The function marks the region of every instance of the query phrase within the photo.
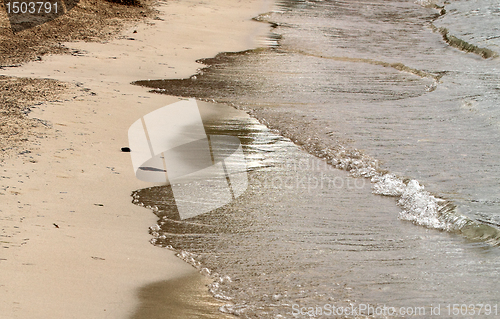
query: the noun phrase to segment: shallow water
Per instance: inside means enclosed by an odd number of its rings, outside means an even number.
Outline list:
[[[488,59],[450,47],[435,28],[444,27],[453,35],[478,47],[498,50],[499,39],[495,38],[497,7],[490,1],[453,1],[442,16],[441,10],[407,1],[283,1],[280,11],[261,16],[259,20],[275,22],[273,38],[280,40],[277,47],[234,54],[224,54],[202,62],[210,66],[191,79],[137,82],[154,88],[161,93],[194,97],[228,103],[245,110],[316,157],[306,154],[289,141],[249,120],[205,123],[208,132],[232,132],[244,139],[245,150],[252,159],[249,190],[230,205],[186,223],[167,219],[156,234],[156,245],[171,245],[183,253],[183,258],[219,273],[213,277],[221,282],[212,292],[220,298],[232,298],[223,310],[251,318],[293,317],[293,303],[303,306],[365,304],[399,307],[426,307],[428,318],[431,308],[441,304],[441,317],[456,317],[445,308],[449,304],[495,304],[500,298],[498,292],[500,201],[500,173],[498,140],[500,136],[500,75],[498,58]],[[161,204],[169,190],[156,188],[137,192],[136,199],[146,205],[157,206],[160,217],[170,213]],[[465,316],[492,317],[470,311]]]
[[[248,158],[254,158],[249,175],[249,186],[246,193],[230,204],[206,214],[183,221],[171,216],[175,208],[168,186],[138,190],[133,196],[137,203],[151,207],[160,218],[157,226],[152,228],[155,244],[177,250],[180,257],[214,280],[210,288],[213,296],[228,303],[220,310],[247,318],[293,318],[294,304],[303,307],[333,305],[337,307],[381,307],[385,304],[396,309],[421,306],[429,315],[431,307],[459,302],[469,304],[479,302],[493,304],[498,300],[497,283],[500,255],[496,248],[468,242],[462,237],[420,227],[397,219],[399,211],[393,198],[372,195],[371,185],[367,179],[349,177],[346,172],[335,169],[324,161],[302,151],[293,144],[253,121],[229,122],[207,124],[207,133],[230,133],[242,136]]]

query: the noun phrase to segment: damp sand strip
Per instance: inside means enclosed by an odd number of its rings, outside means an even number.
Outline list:
[[[78,55],[53,55],[20,67],[0,69],[0,74],[17,77],[50,78],[75,84],[73,92],[58,101],[44,104],[33,110],[30,117],[43,119],[52,125],[47,138],[37,139],[26,156],[7,159],[2,163],[2,213],[14,226],[4,231],[0,268],[0,313],[7,318],[140,318],[144,293],[153,289],[164,291],[165,281],[182,287],[182,276],[189,276],[186,285],[200,292],[202,278],[193,268],[174,256],[173,252],[149,244],[148,227],[156,223],[156,217],[151,211],[131,204],[130,192],[152,185],[135,179],[128,153],[121,153],[120,148],[128,145],[127,130],[132,123],[146,113],[179,100],[175,97],[147,93],[147,89],[129,84],[140,79],[183,78],[195,73],[200,65],[194,61],[225,51],[240,51],[256,47],[258,36],[268,32],[268,26],[250,19],[271,9],[272,1],[257,0],[238,3],[228,0],[218,0],[207,3],[187,0],[158,3],[159,18],[125,30],[122,38],[104,43],[65,43],[67,47],[82,53]],[[164,300],[160,298],[147,306],[165,309]]]

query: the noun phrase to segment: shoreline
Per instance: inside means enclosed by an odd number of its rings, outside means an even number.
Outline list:
[[[3,197],[7,203],[2,205],[4,239],[1,260],[0,290],[3,295],[0,312],[10,318],[66,318],[122,318],[131,316],[138,306],[137,289],[156,282],[197,274],[196,270],[175,256],[173,252],[150,245],[147,229],[157,221],[151,211],[132,204],[130,194],[134,190],[152,185],[137,180],[132,172],[129,154],[120,152],[121,147],[128,145],[127,128],[140,116],[175,101],[179,98],[148,93],[146,88],[130,85],[132,81],[154,78],[183,78],[194,74],[200,65],[194,61],[226,51],[240,51],[257,46],[256,35],[264,35],[269,27],[250,18],[270,9],[272,1],[257,1],[236,5],[227,0],[220,0],[215,3],[201,4],[194,1],[178,1],[160,2],[157,7],[160,19],[127,28],[122,37],[105,43],[65,43],[67,47],[83,53],[79,55],[44,56],[42,61],[30,62],[20,67],[1,69],[1,75],[18,77],[49,78],[71,83],[72,89],[56,102],[48,102],[34,107],[29,118],[39,118],[53,124],[47,133],[48,138],[38,138],[29,145],[32,151],[14,158],[7,158],[1,164]]]

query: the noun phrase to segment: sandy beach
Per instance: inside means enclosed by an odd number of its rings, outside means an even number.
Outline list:
[[[158,2],[152,19],[128,25],[118,36],[105,42],[64,42],[62,51],[74,54],[44,55],[39,60],[0,69],[0,76],[57,80],[64,88],[56,94],[40,100],[29,115],[33,121],[44,124],[22,142],[16,144],[15,153],[0,162],[0,212],[2,229],[0,261],[0,313],[3,318],[160,318],[171,309],[189,306],[173,302],[155,309],[164,299],[159,298],[144,305],[144,297],[150,290],[163,291],[162,281],[188,279],[190,289],[200,292],[200,298],[193,298],[192,303],[198,303],[198,314],[204,313],[203,307],[212,307],[212,316],[207,309],[206,317],[215,316],[218,303],[209,296],[205,286],[206,280],[194,268],[175,257],[173,252],[150,245],[148,227],[156,224],[156,216],[149,210],[132,204],[130,195],[133,190],[152,186],[135,178],[129,154],[121,152],[120,148],[128,145],[127,130],[134,121],[146,113],[179,100],[175,97],[148,93],[147,89],[129,84],[138,80],[190,77],[201,66],[195,60],[214,56],[219,52],[244,50],[256,47],[269,28],[268,24],[251,21],[252,17],[272,9],[272,1],[259,0],[240,2],[221,0],[206,2],[188,0]],[[177,318],[191,316],[178,312]]]

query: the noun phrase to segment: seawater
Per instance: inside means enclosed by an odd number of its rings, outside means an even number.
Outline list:
[[[179,251],[179,256],[214,278],[211,290],[215,297],[229,302],[220,310],[248,318],[282,318],[305,317],[318,313],[302,314],[296,310],[329,305],[340,307],[391,306],[399,311],[391,314],[366,311],[346,317],[405,317],[400,311],[424,307],[426,318],[439,306],[441,317],[457,318],[452,305],[458,305],[465,317],[489,318],[498,315],[494,308],[500,298],[497,287],[499,283],[500,167],[500,59],[494,55],[500,51],[499,23],[500,7],[492,0],[442,2],[423,1],[282,1],[277,10],[255,18],[272,26],[271,47],[240,53],[227,53],[201,61],[207,66],[190,79],[139,81],[161,93],[211,100],[232,105],[251,114],[266,126],[254,120],[222,120],[206,124],[207,133],[232,134],[241,138],[250,161],[249,188],[245,194],[229,205],[191,220],[180,221],[172,217],[173,207],[168,187],[159,187],[136,191],[134,201],[154,208],[160,219],[152,231],[156,245],[169,246]],[[490,312],[478,313],[481,304],[489,305]],[[486,59],[479,53],[485,50],[494,54]]]

